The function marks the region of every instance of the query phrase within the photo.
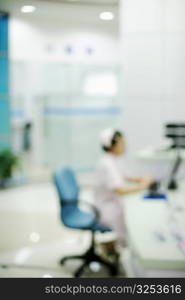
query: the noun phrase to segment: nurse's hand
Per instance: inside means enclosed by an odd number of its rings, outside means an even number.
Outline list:
[[[147,189],[150,185],[149,181],[148,180],[144,180],[146,181],[143,181],[134,186],[128,186],[128,187],[126,186],[121,188],[117,188],[113,189],[113,192],[119,195],[123,195],[132,193],[141,191]]]
[[[143,178],[142,176],[141,182],[142,184],[142,182],[147,184],[150,185],[155,182],[154,178],[153,178],[150,176],[144,176]]]
[[[153,183],[154,183],[155,180],[151,177],[150,176],[146,176],[144,177],[143,177],[140,183],[140,187],[144,189],[146,189]]]

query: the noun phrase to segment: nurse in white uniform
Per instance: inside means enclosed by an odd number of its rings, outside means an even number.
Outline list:
[[[124,138],[121,132],[115,130],[110,128],[111,129],[105,129],[101,134],[101,144],[103,149],[105,153],[98,163],[96,175],[95,202],[100,214],[100,222],[104,225],[111,227],[115,233],[116,239],[110,243],[106,243],[110,250],[110,244],[113,249],[117,245],[124,246],[126,242],[126,228],[124,218],[123,206],[121,202],[121,196],[126,194],[135,192],[140,191],[147,188],[152,183],[152,179],[148,177],[134,178],[127,178],[122,158],[125,149]],[[135,183],[131,187],[126,183],[127,180]]]

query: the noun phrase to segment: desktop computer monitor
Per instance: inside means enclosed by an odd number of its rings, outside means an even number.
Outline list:
[[[181,153],[181,149],[185,148],[185,123],[179,122],[177,123],[169,123],[165,125],[166,132],[165,135],[166,137],[171,139],[172,141],[171,149],[176,149],[176,155],[175,160],[173,164],[169,178],[168,185],[168,189],[177,189],[177,185],[176,176],[180,167],[182,163]]]
[[[171,139],[172,140],[172,144],[170,148],[176,148],[180,149],[181,148],[185,148],[185,123],[167,123],[165,126],[165,135],[166,137]]]

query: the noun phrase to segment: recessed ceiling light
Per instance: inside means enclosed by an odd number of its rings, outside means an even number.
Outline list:
[[[30,13],[34,12],[36,8],[34,7],[36,6],[27,5],[25,7],[24,5],[21,9],[21,12],[26,13]]]
[[[99,19],[106,20],[112,20],[114,18],[114,14],[111,12],[107,12],[109,11],[100,13],[99,17],[101,18]]]

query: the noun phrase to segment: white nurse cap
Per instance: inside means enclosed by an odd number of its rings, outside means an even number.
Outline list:
[[[116,130],[112,128],[106,128],[108,129],[104,129],[100,134],[100,140],[102,145],[106,147],[110,147],[111,146],[111,142]]]

